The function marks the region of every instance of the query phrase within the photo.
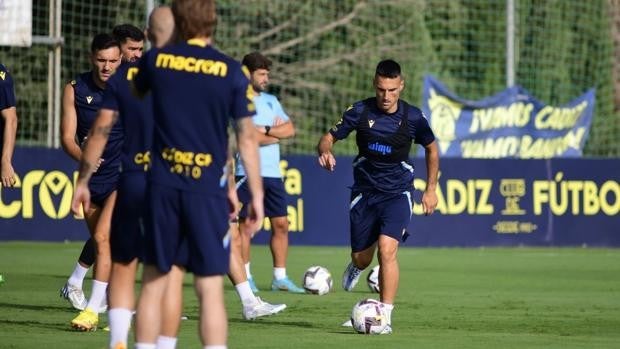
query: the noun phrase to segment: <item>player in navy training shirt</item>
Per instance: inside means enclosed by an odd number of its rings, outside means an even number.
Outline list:
[[[61,130],[61,140],[63,148],[67,154],[77,161],[81,158],[82,152],[81,148],[86,140],[88,132],[95,118],[102,99],[106,81],[112,76],[121,61],[121,53],[119,43],[109,34],[98,34],[92,39],[90,60],[93,68],[89,71],[81,74],[74,80],[67,84],[63,92]],[[76,286],[82,286],[73,284],[71,277],[62,291],[68,291],[69,299],[76,308],[88,307],[96,312],[105,311],[106,299],[106,291],[111,265],[109,243],[110,220],[116,195],[116,184],[118,177],[118,169],[120,162],[120,150],[122,143],[122,132],[120,127],[115,127],[112,132],[110,140],[102,157],[98,163],[97,174],[91,179],[90,188],[92,194],[90,207],[84,211],[85,219],[93,242],[95,246],[95,262],[97,266],[94,277],[92,291],[89,301],[78,304],[70,297]],[[85,247],[79,261],[82,261],[88,246]],[[88,328],[81,328],[72,323],[73,326],[82,330],[92,330]],[[87,268],[83,268],[82,279],[86,272]]]
[[[380,298],[388,316],[388,325],[382,334],[391,334],[391,314],[398,286],[399,272],[397,253],[399,242],[407,237],[406,229],[411,219],[414,170],[413,164],[408,161],[412,142],[423,145],[426,154],[427,184],[422,200],[424,213],[429,216],[437,205],[436,189],[439,163],[438,151],[434,135],[421,111],[400,99],[400,94],[405,87],[399,64],[392,60],[383,60],[377,66],[374,79],[375,96],[355,103],[345,111],[340,121],[326,134],[322,137],[318,145],[319,165],[333,172],[336,162],[331,150],[335,142],[345,138],[355,129],[358,154],[353,163],[354,181],[351,191],[350,216],[351,262],[347,267],[343,276],[343,288],[348,291],[352,290],[364,269],[369,266],[378,247]]]
[[[11,75],[4,65],[0,64],[0,156],[0,167],[1,181],[0,186],[11,187],[16,183],[15,173],[12,164],[12,158],[15,142],[17,127],[16,101],[14,89],[14,83]]]
[[[151,176],[147,194],[150,207],[146,218],[144,268],[136,322],[136,348],[152,347],[157,338],[161,315],[161,302],[170,268],[177,258],[187,253],[186,269],[194,273],[196,290],[200,303],[200,333],[203,346],[226,346],[227,330],[226,312],[223,299],[223,275],[227,273],[229,265],[228,227],[229,211],[224,167],[227,159],[228,136],[227,128],[232,120],[235,124],[239,146],[254,196],[252,204],[256,214],[249,216],[257,229],[263,217],[263,201],[262,185],[258,167],[258,146],[251,117],[254,113],[249,80],[240,63],[211,47],[211,39],[216,23],[215,3],[211,0],[178,0],[171,3],[180,43],[147,52],[140,62],[139,72],[134,79],[134,85],[138,93],[152,92],[154,105],[154,131]]]
[[[123,62],[115,74],[108,81],[99,113],[89,133],[89,140],[83,152],[78,180],[72,205],[73,211],[79,211],[81,204],[88,205],[90,193],[88,189],[88,183],[97,160],[101,156],[110,132],[117,119],[121,122],[125,136],[122,150],[121,173],[118,184],[118,192],[113,214],[110,238],[112,261],[112,269],[109,286],[109,308],[110,348],[126,347],[132,314],[135,307],[134,294],[135,277],[138,261],[142,259],[143,243],[143,231],[142,222],[146,205],[145,198],[153,130],[152,100],[150,94],[141,100],[131,93],[131,82],[138,70],[137,59],[127,59],[136,56],[137,50],[132,51],[126,56],[123,49]],[[166,290],[166,305],[164,309],[165,316],[178,321],[169,321],[170,326],[162,328],[158,344],[158,348],[174,348],[181,315],[180,299],[181,290],[171,287]],[[170,7],[162,6],[154,9],[149,18],[148,36],[154,47],[163,47],[171,39],[174,29],[174,24]],[[142,47],[145,35],[137,28],[127,24],[115,27],[115,33],[119,42],[132,31],[134,35],[125,40],[131,43],[131,47]],[[182,269],[173,266],[170,283],[179,289],[183,274]],[[123,30],[117,30],[121,26]]]

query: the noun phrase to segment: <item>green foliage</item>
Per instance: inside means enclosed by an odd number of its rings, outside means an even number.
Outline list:
[[[430,72],[458,94],[469,99],[480,99],[505,89],[506,1],[470,0],[340,0],[293,1],[279,0],[217,1],[219,21],[216,34],[216,46],[238,59],[250,51],[258,49],[273,59],[272,88],[294,121],[298,130],[296,138],[283,143],[283,153],[312,154],[318,140],[340,117],[345,108],[353,102],[374,95],[371,83],[375,65],[380,59],[395,58],[405,69],[406,87],[403,98],[414,104],[421,104],[422,77]],[[564,104],[592,87],[597,89],[597,101],[593,126],[584,152],[590,156],[620,156],[620,118],[613,112],[612,47],[608,1],[550,1],[516,0],[516,82],[530,91],[542,102],[553,105]],[[87,58],[90,39],[96,32],[109,31],[116,24],[127,22],[142,26],[145,22],[145,1],[115,0],[65,0],[63,4],[63,35],[65,39],[62,56],[62,76],[64,81],[89,68]],[[44,143],[46,136],[46,83],[18,88],[21,123],[19,137],[20,144]],[[15,70],[18,85],[36,79],[35,71],[45,78],[46,58],[45,48],[34,46],[31,53],[19,48],[0,48],[3,63]],[[38,0],[34,2],[33,24],[36,35],[47,34],[48,1]],[[354,140],[350,139],[337,146],[340,154],[355,154]]]

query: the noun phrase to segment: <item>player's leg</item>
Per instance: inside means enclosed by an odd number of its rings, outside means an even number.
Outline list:
[[[112,262],[112,268],[109,283],[109,302],[108,319],[110,330],[110,348],[126,348],[132,319],[136,304],[134,288],[139,259],[142,258],[144,246],[142,221],[143,217],[144,198],[146,190],[146,175],[135,173],[125,173],[120,177],[118,182],[117,197],[112,218],[112,226],[110,232],[110,246]]]
[[[243,205],[239,213],[239,221],[238,228],[240,232],[240,256],[244,267],[247,280],[254,294],[260,292],[254,281],[251,271],[251,239],[256,233],[246,221],[246,217],[248,216],[250,199],[251,198],[248,185],[247,184],[246,177],[235,177],[236,182],[237,192],[239,202]]]
[[[226,345],[228,328],[227,317],[224,303],[223,280],[223,276],[218,275],[212,276],[196,276],[194,283],[200,306],[200,325],[199,330],[202,343],[203,346],[214,345]]]
[[[96,266],[91,297],[88,303],[87,308],[98,310],[102,308],[102,305],[107,304],[107,288],[110,275],[111,267],[110,236],[110,231],[112,215],[116,199],[116,192],[115,190],[104,200],[94,231],[93,236],[97,253],[96,260]]]
[[[380,298],[386,312],[388,325],[383,333],[388,334],[392,332],[391,323],[391,315],[394,308],[394,303],[398,288],[400,275],[397,257],[398,246],[400,242],[404,240],[406,229],[410,222],[411,218],[412,207],[411,192],[406,192],[389,200],[385,200],[380,206],[379,212],[381,223],[381,234],[378,241],[378,256],[380,268],[379,273]]]
[[[185,272],[181,266],[173,265],[168,275],[168,281],[162,301],[162,317],[161,332],[157,339],[157,349],[174,349],[176,346],[178,332],[180,327],[182,311],[183,295],[182,291]]]
[[[167,290],[169,278],[172,269],[184,240],[180,231],[184,218],[178,214],[182,209],[179,203],[181,192],[175,189],[151,183],[146,193],[147,210],[145,211],[144,248],[143,259],[144,263],[142,285],[136,312],[136,348],[155,348],[163,324],[163,299]],[[175,317],[175,321],[180,320],[180,315]]]
[[[86,306],[71,322],[71,326],[77,330],[86,331],[93,331],[97,329],[98,323],[98,314],[101,304],[94,308],[88,308],[89,300]],[[90,234],[95,246],[95,251],[97,250],[96,245],[97,243],[95,237],[97,223],[102,213],[103,208],[96,203],[92,202],[89,210],[84,212],[84,218]],[[100,294],[103,290],[104,295],[107,286],[107,282],[103,284],[97,280],[97,267],[95,261],[95,267],[93,279],[93,283],[91,293],[91,300],[95,293]]]
[[[380,301],[385,304],[393,305],[396,295],[399,283],[399,266],[397,258],[398,240],[386,235],[382,235],[379,237],[378,250],[378,256],[380,268],[379,271]]]
[[[288,253],[288,247],[289,243],[288,236],[288,220],[286,216],[270,217],[272,230],[272,234],[270,242],[270,247],[272,255],[273,271],[272,290],[288,291],[294,293],[305,293],[304,289],[298,286],[288,277],[286,269]]]
[[[95,253],[94,241],[90,237],[84,244],[79,258],[70,277],[60,291],[60,296],[68,300],[75,309],[82,310],[86,307],[87,303],[83,290],[83,281],[89,269],[95,263]]]
[[[276,314],[286,308],[286,304],[271,304],[263,301],[258,297],[256,297],[247,278],[241,255],[241,236],[237,222],[230,222],[230,229],[231,248],[230,259],[230,263],[228,277],[234,285],[243,307],[242,312],[244,319],[249,320],[264,316]]]
[[[184,192],[180,199],[182,216],[181,220],[188,253],[186,266],[194,275],[194,284],[200,307],[200,335],[203,346],[220,345],[226,346],[228,325],[224,301],[223,276],[229,271],[230,259],[230,245],[227,238],[230,226],[228,218],[228,210],[227,199],[207,195],[197,192]]]
[[[137,258],[127,263],[117,262],[112,262],[112,269],[109,282],[109,302],[108,319],[110,330],[110,348],[115,348],[120,347],[119,344],[123,345],[127,348],[127,342],[131,321],[135,307],[135,302],[134,287],[138,262]]]
[[[148,264],[143,266],[142,285],[136,311],[136,349],[141,345],[147,348],[150,344],[154,349],[161,329],[161,325],[163,320],[161,306],[162,302],[162,298],[165,293],[168,281],[168,274],[160,272],[155,265]]]
[[[376,211],[370,202],[369,198],[364,196],[365,194],[353,192],[351,196],[350,210],[349,214],[350,226],[351,261],[347,266],[343,274],[342,284],[345,291],[351,291],[358,282],[363,270],[369,266],[373,259],[378,237],[378,231],[376,223],[377,219]]]
[[[264,194],[264,207],[265,217],[269,217],[272,231],[270,242],[270,247],[272,256],[273,270],[272,290],[278,290],[296,293],[305,293],[304,289],[298,286],[288,277],[286,269],[287,264],[289,240],[289,227],[287,215],[286,194],[283,182],[281,178],[271,178],[267,177],[263,178]]]

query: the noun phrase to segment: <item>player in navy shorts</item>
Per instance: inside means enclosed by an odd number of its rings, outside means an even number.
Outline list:
[[[375,96],[355,103],[347,108],[339,122],[322,137],[318,145],[319,165],[332,172],[336,163],[332,150],[334,143],[345,138],[355,129],[358,154],[353,163],[354,182],[351,191],[350,214],[351,260],[343,275],[343,288],[348,291],[352,290],[364,269],[370,265],[378,248],[380,297],[387,314],[388,325],[381,334],[392,334],[391,315],[399,281],[399,271],[397,256],[399,242],[407,237],[406,229],[410,222],[412,210],[412,185],[414,177],[414,166],[409,160],[409,153],[413,142],[423,145],[426,154],[427,184],[422,200],[423,210],[426,215],[432,214],[437,204],[436,189],[439,163],[438,150],[434,135],[426,119],[420,110],[400,99],[400,94],[405,87],[399,64],[392,60],[383,60],[377,66],[374,79]]]
[[[161,319],[161,302],[171,266],[182,254],[187,253],[186,268],[194,274],[194,282],[200,305],[200,335],[203,346],[226,346],[227,321],[223,298],[223,275],[228,272],[229,262],[228,228],[229,212],[225,176],[228,141],[227,126],[233,121],[237,134],[238,144],[249,178],[255,212],[250,218],[257,228],[263,217],[263,191],[258,166],[257,142],[251,117],[254,113],[254,105],[248,93],[250,89],[249,80],[240,63],[223,54],[211,46],[211,39],[216,23],[215,3],[211,0],[178,0],[171,3],[179,40],[177,44],[148,51],[140,61],[139,72],[133,81],[137,92],[142,94],[151,91],[153,97],[154,129],[150,177],[147,195],[149,210],[146,221],[144,268],[136,322],[136,348],[150,348],[155,344]]]
[[[6,67],[0,63],[0,154],[0,186],[9,187],[13,187],[16,181],[15,174],[12,164],[12,158],[15,142],[17,127],[17,121],[16,102],[13,79]]]
[[[125,49],[123,52],[125,60],[112,78],[108,81],[99,113],[89,134],[89,141],[83,153],[78,180],[72,206],[73,210],[79,210],[81,204],[88,204],[89,189],[87,184],[91,176],[94,165],[104,149],[110,130],[119,118],[126,136],[122,148],[121,173],[118,184],[117,198],[112,219],[112,226],[110,239],[113,265],[110,280],[110,295],[108,316],[110,325],[110,348],[127,347],[127,341],[134,304],[134,285],[138,261],[142,258],[144,229],[143,223],[147,177],[146,173],[149,167],[153,128],[152,121],[152,101],[149,95],[142,99],[136,98],[131,91],[131,81],[139,69],[135,59],[127,59],[135,56],[138,50],[133,49],[125,56]],[[165,315],[178,321],[170,321],[171,326],[162,328],[157,344],[159,348],[174,348],[176,344],[176,335],[180,321],[180,289],[167,288]],[[148,35],[154,47],[163,47],[170,39],[174,29],[172,14],[169,7],[163,6],[155,9],[149,17]],[[137,48],[143,46],[144,36],[138,28],[125,24],[122,31],[115,30],[118,41],[131,43],[130,47]],[[172,285],[178,286],[184,274],[180,268],[173,266]],[[84,322],[95,321],[92,316],[84,315]]]
[[[286,194],[280,168],[280,140],[290,138],[295,135],[295,126],[275,96],[266,92],[269,80],[269,75],[272,61],[258,52],[253,52],[244,56],[242,62],[250,72],[253,100],[256,107],[256,114],[253,118],[258,134],[261,176],[263,177],[265,214],[269,219],[272,232],[270,242],[273,265],[273,277],[270,289],[299,293],[305,293],[304,289],[298,286],[288,277],[286,269],[288,255],[289,237],[289,224],[287,215]],[[254,291],[259,292],[250,273],[250,244],[255,232],[246,225],[245,219],[249,201],[248,189],[245,179],[245,172],[241,163],[237,161],[236,166],[237,185],[239,197],[244,206],[239,215],[239,224],[242,240],[242,255],[249,281]]]
[[[109,140],[101,159],[96,164],[96,173],[90,181],[91,201],[89,208],[84,210],[84,215],[92,240],[86,243],[80,262],[87,254],[88,244],[94,242],[97,267],[95,271],[91,296],[87,303],[82,292],[82,299],[74,299],[76,288],[81,292],[81,283],[87,269],[85,264],[80,274],[80,278],[75,278],[75,272],[62,290],[76,308],[89,308],[95,312],[105,311],[107,306],[106,291],[111,265],[109,241],[110,222],[116,194],[116,185],[120,160],[120,151],[123,139],[122,132],[119,124],[111,130]],[[121,61],[121,53],[119,44],[110,34],[97,34],[93,39],[91,45],[91,57],[92,70],[78,75],[76,79],[67,84],[63,92],[61,130],[61,140],[63,148],[67,154],[77,161],[81,159],[82,149],[86,141],[88,133],[95,118],[102,100],[106,82],[116,70]],[[72,323],[75,328],[83,330],[91,330],[88,328],[81,328]],[[81,301],[81,305],[74,302]]]

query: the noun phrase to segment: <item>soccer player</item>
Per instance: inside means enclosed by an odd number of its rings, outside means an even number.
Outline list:
[[[1,116],[0,123],[0,163],[1,185],[5,187],[11,187],[16,183],[15,173],[12,164],[12,157],[14,148],[18,122],[16,108],[16,102],[13,79],[5,66],[0,63],[0,112]]]
[[[100,111],[89,133],[89,140],[83,152],[77,184],[72,206],[73,211],[79,211],[81,205],[88,206],[90,194],[88,184],[97,160],[103,152],[110,132],[119,118],[125,135],[122,149],[121,172],[118,184],[117,197],[113,213],[110,238],[112,261],[112,269],[109,286],[109,300],[110,348],[127,348],[127,341],[134,304],[134,288],[137,266],[143,250],[142,227],[144,200],[147,178],[146,172],[150,162],[150,151],[153,130],[152,119],[152,101],[149,95],[142,99],[135,97],[131,91],[130,84],[138,69],[136,59],[128,59],[128,54],[113,77],[108,80]],[[161,334],[158,338],[158,348],[174,348],[181,315],[180,299],[183,271],[175,265],[171,273],[171,288],[167,289],[164,311],[168,317],[178,320],[169,322],[170,326],[162,328]],[[154,47],[163,47],[171,39],[174,29],[173,17],[169,7],[163,6],[154,9],[149,18],[148,36]],[[131,41],[135,47],[143,47],[144,36],[140,42],[140,35],[135,35]],[[95,327],[98,320],[94,313],[88,318]],[[135,34],[143,34],[139,31]],[[116,37],[122,39],[121,35]]]
[[[261,180],[258,169],[258,146],[250,117],[255,113],[251,98],[249,81],[240,64],[211,46],[212,35],[216,25],[215,4],[213,0],[176,0],[171,4],[180,43],[148,51],[141,60],[138,73],[134,80],[134,86],[138,93],[152,92],[154,112],[153,158],[147,193],[148,210],[145,228],[146,244],[142,284],[136,316],[136,349],[154,348],[162,321],[170,321],[169,317],[162,320],[161,304],[172,264],[179,258],[186,257],[185,267],[194,274],[194,284],[200,305],[200,337],[204,348],[225,348],[227,340],[227,320],[223,297],[223,275],[229,271],[229,249],[227,236],[229,216],[225,174],[228,140],[227,127],[232,118],[237,134],[237,142],[249,179],[252,199],[253,214],[248,217],[257,229],[263,217],[263,196]]]
[[[126,62],[134,62],[140,59],[143,53],[145,36],[143,31],[136,27],[130,24],[122,24],[114,27],[112,33],[116,40],[119,42],[122,54],[122,60]]]
[[[427,173],[427,185],[422,198],[423,211],[427,215],[432,214],[437,204],[436,189],[439,163],[438,150],[434,135],[425,117],[419,109],[400,99],[400,95],[404,88],[404,81],[399,64],[393,60],[383,60],[377,65],[374,80],[375,96],[355,103],[347,108],[339,122],[321,138],[318,147],[318,163],[325,169],[333,171],[336,164],[332,149],[335,142],[345,138],[355,129],[358,154],[353,163],[354,181],[351,191],[350,214],[351,260],[343,275],[343,288],[350,292],[358,281],[362,271],[371,263],[376,249],[378,249],[380,297],[387,314],[388,325],[382,334],[392,333],[391,316],[399,281],[399,270],[397,255],[399,242],[407,237],[406,229],[411,219],[412,205],[412,185],[414,177],[413,165],[409,161],[409,154],[412,142],[422,145],[425,149]]]
[[[89,312],[97,313],[103,309],[103,305],[107,304],[106,291],[111,265],[109,241],[110,221],[116,195],[116,185],[120,160],[120,150],[123,140],[120,125],[116,125],[111,131],[108,143],[102,158],[97,161],[94,169],[96,173],[90,181],[91,203],[84,211],[85,219],[95,246],[96,266],[91,296],[82,312],[72,322],[73,327],[80,330],[93,330],[97,326],[89,326],[81,319]],[[67,154],[77,161],[81,159],[83,146],[102,100],[106,82],[113,74],[121,61],[121,53],[119,43],[109,34],[98,34],[92,39],[90,57],[93,69],[81,74],[67,85],[64,90],[62,103],[61,138],[63,148]]]
[[[265,216],[269,217],[272,229],[270,244],[273,263],[273,278],[271,286],[272,290],[278,290],[296,293],[305,293],[304,289],[299,287],[287,276],[286,269],[288,250],[288,224],[286,198],[286,194],[280,170],[280,140],[293,137],[295,133],[294,125],[275,96],[265,92],[269,81],[270,68],[272,63],[269,59],[258,52],[252,52],[244,57],[242,63],[249,69],[254,103],[256,107],[256,114],[253,118],[259,143],[260,165],[260,170],[263,181]],[[246,208],[241,210],[239,216],[242,241],[243,257],[249,282],[254,292],[258,292],[250,270],[250,241],[254,234],[251,226],[246,223],[247,207],[250,201],[250,197],[245,175],[245,171],[240,161],[236,161],[236,176],[239,199]]]

